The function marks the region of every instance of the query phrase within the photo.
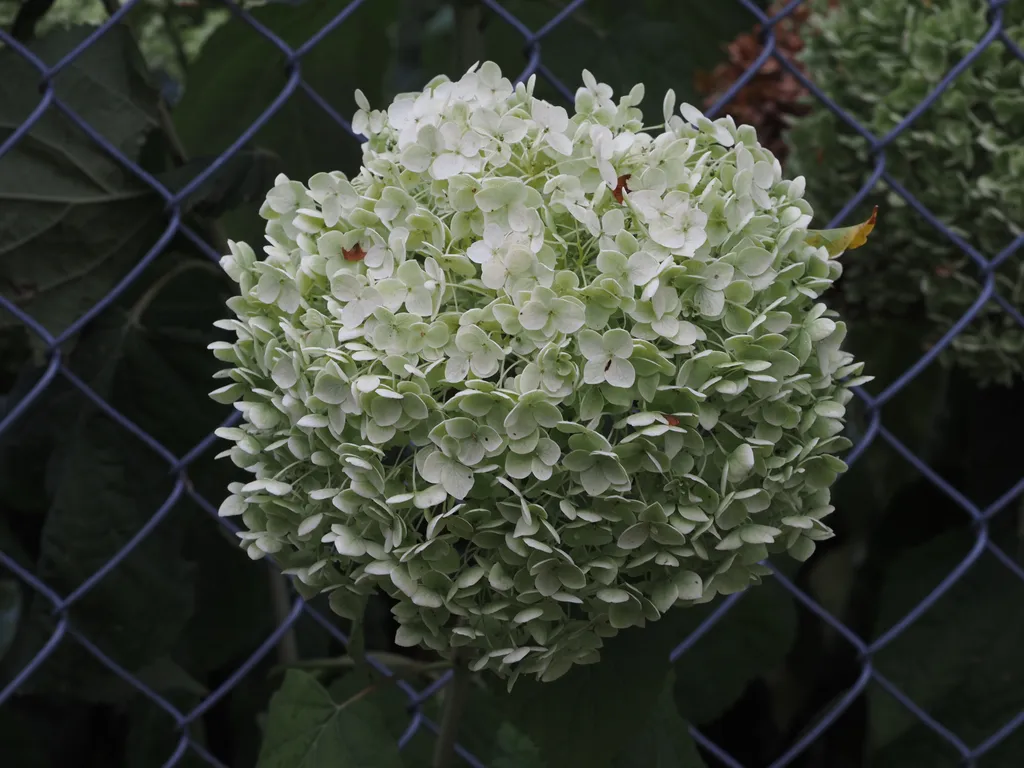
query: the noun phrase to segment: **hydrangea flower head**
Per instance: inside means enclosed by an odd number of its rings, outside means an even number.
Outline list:
[[[220,513],[242,516],[242,542],[254,559],[273,554],[308,594],[328,592],[335,611],[354,619],[369,595],[380,590],[393,598],[399,644],[442,650],[463,646],[477,668],[550,680],[598,658],[603,639],[672,610],[742,590],[769,572],[760,561],[781,551],[803,560],[828,536],[829,487],[846,466],[834,455],[850,444],[838,433],[861,366],[840,348],[847,329],[818,299],[842,270],[827,248],[808,236],[811,208],[802,200],[803,179],[787,180],[750,128],[706,117],[666,95],[662,131],[648,132],[639,109],[641,85],[620,99],[586,72],[572,114],[533,95],[534,80],[514,85],[487,62],[455,82],[437,77],[422,92],[400,95],[386,110],[373,110],[361,94],[353,126],[368,138],[358,174],[320,173],[304,184],[280,176],[262,209],[268,241],[261,261],[246,244],[234,243],[222,263],[242,291],[228,303],[236,318],[220,323],[236,340],[213,345],[228,383],[212,394],[242,411],[243,424],[218,433],[235,444],[225,453],[255,479],[233,485]]]
[[[996,5],[962,0],[928,3],[894,2],[889,0],[812,0],[801,60],[823,94],[876,138],[886,137],[885,172],[859,209],[884,204],[886,225],[871,257],[852,260],[841,284],[846,311],[860,323],[910,330],[918,356],[938,343],[968,314],[971,320],[943,346],[940,361],[961,370],[979,385],[1013,386],[1024,380],[1024,326],[1024,253],[1015,247],[1024,226],[1024,148],[1020,127],[1024,117],[1024,63],[1019,52],[1024,43],[1024,3],[1006,3],[995,17]],[[824,214],[836,214],[860,192],[880,157],[824,103],[813,100],[806,115],[795,120],[787,138],[791,149],[789,169],[809,175],[808,197]],[[992,264],[991,272],[980,267],[961,244]],[[948,83],[943,82],[961,61],[972,63]],[[984,42],[993,23],[1000,24],[1000,36],[989,43]],[[914,113],[926,101],[928,109]]]

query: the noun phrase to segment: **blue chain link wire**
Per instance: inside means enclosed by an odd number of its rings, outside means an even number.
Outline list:
[[[349,640],[330,619],[297,596],[287,616],[240,667],[193,709],[184,713],[93,644],[69,619],[67,612],[144,540],[185,496],[193,500],[218,523],[234,533],[239,529],[194,489],[188,475],[189,466],[217,442],[211,433],[180,458],[120,413],[65,366],[60,348],[126,291],[178,233],[186,237],[214,261],[220,255],[183,220],[183,202],[247,144],[297,90],[303,92],[351,136],[351,125],[302,78],[302,57],[369,0],[354,0],[309,40],[294,49],[232,1],[222,0],[229,10],[284,54],[287,81],[273,101],[229,147],[175,194],[123,154],[55,95],[53,79],[98,39],[121,21],[140,0],[131,0],[52,67],[0,29],[0,40],[25,58],[39,72],[41,100],[29,116],[0,146],[0,158],[23,139],[47,110],[57,110],[87,134],[106,153],[164,199],[169,222],[155,244],[104,298],[56,337],[1,295],[0,308],[12,314],[45,344],[48,358],[44,373],[21,401],[0,421],[0,436],[25,415],[58,377],[62,377],[102,411],[164,459],[175,484],[160,508],[119,552],[70,594],[62,597],[0,549],[0,563],[50,604],[57,623],[49,640],[0,693],[1,707],[69,636],[107,668],[168,714],[181,732],[177,746],[163,765],[175,766],[189,749],[215,768],[227,768],[190,734],[192,725],[223,698],[266,656],[304,613],[344,646]],[[817,88],[811,79],[776,49],[775,27],[805,0],[793,0],[771,17],[751,0],[737,0],[763,28],[763,49],[758,57],[706,113],[714,118],[772,57],[845,124],[867,142],[874,164],[871,176],[828,225],[839,226],[881,180],[978,265],[985,281],[976,301],[936,344],[877,396],[858,389],[868,415],[868,426],[845,460],[855,462],[874,441],[884,441],[970,516],[976,541],[968,554],[917,606],[872,643],[861,638],[774,568],[775,578],[795,599],[836,631],[859,655],[860,673],[856,680],[805,733],[769,766],[773,768],[788,766],[841,717],[873,680],[959,753],[965,766],[971,766],[1024,723],[1023,710],[982,742],[971,747],[921,708],[873,666],[873,657],[933,606],[987,550],[1024,582],[1024,570],[989,538],[989,521],[1024,492],[1024,477],[986,508],[979,508],[914,454],[883,425],[881,410],[944,350],[989,302],[995,302],[1024,326],[1020,312],[995,290],[994,271],[1024,244],[1024,234],[989,259],[947,227],[887,172],[886,149],[991,45],[1003,45],[1024,62],[1024,53],[1003,31],[1003,9],[1009,0],[989,0],[989,29],[976,45],[903,120],[885,135],[877,138]],[[542,63],[541,50],[543,39],[587,1],[573,0],[534,32],[497,0],[479,1],[522,37],[526,64],[517,81],[538,74],[571,103],[574,94]],[[438,725],[422,711],[422,704],[449,683],[450,672],[421,691],[401,680],[395,682],[407,697],[410,721],[398,744],[402,748],[422,729],[437,734]],[[671,652],[670,659],[676,662],[743,599],[745,592],[726,597],[706,621]],[[745,766],[691,725],[691,736],[727,768]],[[473,768],[485,768],[483,762],[459,745],[455,751]],[[382,675],[392,675],[385,665],[370,660]],[[223,425],[237,424],[241,414],[235,413]]]

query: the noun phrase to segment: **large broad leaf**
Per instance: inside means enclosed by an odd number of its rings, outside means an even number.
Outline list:
[[[52,333],[61,332],[105,295],[156,241],[165,223],[162,200],[57,109],[51,107],[0,161],[0,293],[21,307]],[[129,159],[136,159],[147,132],[155,126],[156,93],[146,81],[135,46],[126,28],[115,27],[93,43],[53,80],[57,96]],[[39,74],[11,48],[0,50],[0,140],[15,132],[40,102]],[[82,41],[92,28],[77,27],[52,33],[32,44],[33,52],[52,64]],[[17,321],[7,313],[0,313],[0,327]]]
[[[743,694],[748,684],[756,678],[778,667],[784,660],[795,639],[797,627],[797,610],[792,598],[782,586],[769,578],[762,586],[752,588],[738,600],[720,621],[680,657],[675,666],[675,695],[681,716],[699,724],[712,721],[728,710]],[[690,618],[692,628],[696,628],[707,615],[706,609]],[[686,630],[677,640],[683,640],[690,633]]]
[[[505,701],[507,717],[535,743],[548,766],[585,765],[591,768],[610,768],[612,759],[641,731],[656,703],[663,683],[670,670],[668,655],[674,635],[667,629],[668,619],[664,618],[644,629],[626,631],[606,642],[600,663],[576,667],[563,677],[548,683],[520,679]]]
[[[953,429],[963,407],[950,408],[954,395],[951,391],[949,369],[933,363],[909,381],[882,410],[883,424],[902,444],[931,466],[936,466],[952,458],[959,460],[963,454],[962,441]],[[848,531],[857,531],[866,536],[891,504],[901,506],[894,496],[921,478],[917,470],[881,438],[877,437],[833,488],[833,502],[838,510],[836,518],[842,518]],[[921,328],[911,322],[883,325],[866,319],[851,326],[848,347],[858,360],[867,360],[866,372],[876,378],[864,388],[877,396],[919,360],[923,352],[920,346]],[[858,397],[849,406],[851,416],[844,434],[856,443],[866,437],[871,416]],[[899,510],[902,520],[908,519],[905,506]]]
[[[75,624],[122,665],[145,674],[154,660],[169,652],[192,673],[200,677],[225,665],[237,666],[272,628],[266,577],[254,576],[251,562],[206,514],[181,503],[129,558],[98,584],[72,612]],[[161,258],[113,308],[92,324],[71,355],[70,366],[112,405],[180,456],[226,417],[229,410],[206,397],[211,373],[219,366],[205,348],[213,337],[212,320],[223,315],[224,276],[210,264],[171,254]],[[75,424],[84,402],[78,397],[47,398],[45,408],[57,432],[58,451],[50,461],[50,483],[34,482],[32,492],[43,499],[41,554],[19,560],[30,569],[38,558],[40,574],[61,593],[68,593],[118,551],[164,502],[173,479],[165,462],[104,417],[92,417],[77,431]],[[134,692],[88,656],[74,641],[67,641],[22,690],[28,692],[60,692],[91,700],[118,701]],[[6,680],[44,643],[53,627],[47,604],[34,598],[30,617],[1,674]],[[213,462],[212,455],[190,470],[190,477],[221,493],[231,476],[229,463]],[[154,690],[165,691],[172,681],[161,678],[147,681]]]
[[[280,689],[271,700],[264,741],[259,757],[258,768],[344,768],[349,767],[400,768],[403,764],[393,737],[386,727],[383,717],[375,708],[370,696],[348,703],[336,703],[328,691],[312,676],[299,670],[289,670]]]
[[[672,649],[686,638],[719,606],[715,604],[692,609],[676,609],[643,629],[632,628],[607,641],[598,664],[576,667],[553,683],[519,680],[502,707],[509,719],[530,737],[550,765],[574,764],[609,767],[613,758],[635,740],[659,706],[666,678],[674,671],[668,657]],[[780,586],[770,583],[750,590],[711,632],[700,640],[675,663],[675,695],[681,715],[698,722],[715,718],[740,697],[749,681],[779,664],[792,643],[795,632],[795,607]]]
[[[689,732],[688,725],[678,712],[673,694],[674,675],[670,675],[665,683],[655,709],[645,727],[636,738],[614,761],[614,768],[706,768],[695,743]]]
[[[542,63],[572,92],[582,85],[581,73],[584,68],[614,88],[617,96],[628,92],[637,82],[646,85],[646,96],[642,106],[650,124],[660,123],[662,102],[666,89],[673,88],[681,100],[696,104],[700,98],[694,87],[694,74],[700,69],[710,69],[721,59],[723,47],[750,24],[754,17],[739,3],[696,3],[673,0],[639,0],[627,4],[616,0],[590,0],[548,32],[542,43]],[[500,64],[510,78],[517,76],[527,62],[520,33],[494,14],[485,16],[485,55]],[[502,4],[534,31],[545,26],[564,3],[557,4],[543,0],[507,0]],[[538,96],[562,100],[539,76]]]
[[[189,70],[185,94],[174,110],[173,119],[179,135],[193,157],[216,156],[236,141],[287,86],[289,66],[285,56],[243,18],[233,17],[213,34]],[[397,16],[397,0],[378,0],[363,5],[300,59],[302,79],[337,113],[349,119],[355,110],[354,90],[360,87],[375,104],[383,107],[383,66],[368,66],[368,62],[385,63],[391,55],[389,29]],[[361,154],[359,142],[301,88],[287,99],[252,140],[261,156],[274,158],[273,167],[295,179],[305,180],[317,172],[338,170],[353,174],[358,170]],[[302,45],[344,10],[344,4],[329,0],[310,0],[298,5],[268,4],[250,11],[255,19],[294,49]],[[223,230],[233,239],[257,244],[263,241],[263,223],[252,206],[244,205],[222,215]],[[218,171],[208,185],[233,172],[230,165]]]
[[[196,564],[195,579],[195,611],[181,638],[181,652],[185,664],[197,674],[236,666],[266,638],[274,627],[274,617],[268,608],[271,604],[268,574],[258,565],[254,565],[234,539],[202,511],[190,510],[193,514],[185,523],[188,536],[184,549],[185,556]]]
[[[122,428],[96,412],[85,414],[77,427],[70,426],[62,454],[54,457],[51,471],[57,474],[55,494],[43,529],[37,575],[59,594],[69,594],[122,551],[164,502],[172,487],[167,467]],[[75,627],[122,666],[133,672],[171,651],[192,610],[192,568],[180,558],[183,531],[169,520],[136,545],[124,560],[70,608],[70,618]],[[116,700],[131,692],[75,642],[62,643],[43,667],[26,682],[25,692],[56,692],[91,700]],[[55,626],[49,603],[39,596],[32,600],[23,645],[15,647],[9,657],[16,664],[25,662],[49,637]]]
[[[224,301],[231,292],[224,275],[211,263],[173,254],[146,274],[147,279],[126,299],[128,319],[117,372],[109,400],[117,409],[179,456],[184,454],[227,418],[232,410],[208,398],[213,372],[223,366],[206,349],[218,335],[211,323],[224,315]],[[195,611],[180,640],[181,661],[196,675],[239,664],[271,632],[273,620],[266,570],[254,566],[233,537],[197,506],[187,502],[174,510],[174,523],[183,530],[182,557],[195,563]],[[215,447],[188,466],[188,478],[216,508],[229,482],[243,476],[231,462],[214,460]]]
[[[381,676],[368,666],[350,672],[330,684],[329,691],[334,702],[342,703],[358,695],[362,696],[370,685],[375,686],[367,697],[380,717],[392,743],[397,744],[408,729],[413,715],[409,708],[409,700],[404,691],[392,682],[384,682]],[[414,767],[430,765],[432,759],[436,739],[426,726],[421,725],[401,750],[403,764]],[[441,697],[435,696],[424,703],[422,711],[436,722],[441,722]],[[468,706],[460,724],[459,743],[478,756],[486,753],[474,750],[463,738],[470,730]],[[422,687],[437,679],[440,672],[435,672],[432,677],[406,678],[414,687]]]
[[[216,31],[189,71],[187,91],[174,110],[174,120],[183,142],[194,155],[219,153],[237,139],[288,84],[288,66],[284,55],[243,19],[235,17]],[[349,118],[355,109],[354,90],[361,87],[372,101],[381,99],[382,68],[367,63],[387,61],[390,47],[386,31],[398,13],[396,0],[378,0],[361,7],[300,59],[302,79],[338,113]],[[255,144],[279,157],[284,171],[294,178],[305,179],[319,171],[342,170],[355,173],[360,155],[358,142],[302,90],[292,95],[255,137]],[[253,18],[293,48],[299,47],[341,13],[345,5],[331,0],[310,0],[299,5],[268,5],[252,10]]]
[[[145,696],[141,695],[135,697],[124,706],[125,724],[125,738],[123,768],[148,768],[164,764],[175,751],[181,736],[169,714],[159,706]],[[181,711],[189,711],[200,703],[201,697],[199,690],[183,690],[182,685],[191,688],[185,676],[178,680],[163,680],[161,685],[157,687],[162,696]],[[210,764],[193,750],[188,750],[175,765],[181,768],[205,768]],[[200,744],[204,744],[204,724],[201,719],[190,726],[190,736]]]
[[[497,731],[495,741],[495,758],[488,764],[493,768],[545,768],[545,763],[539,751],[532,741],[509,723],[505,722],[500,725]]]
[[[207,327],[219,303],[220,275],[184,268],[196,262],[169,259],[149,270],[119,305],[92,324],[72,355],[72,368],[121,413],[173,451],[181,454],[224,417],[220,408],[203,396],[215,362],[204,352],[209,332],[190,328],[194,322]],[[35,567],[37,575],[60,594],[70,594],[121,551],[167,500],[175,481],[165,461],[124,428],[90,407],[82,411],[82,396],[47,401],[51,410],[58,407],[60,429],[49,459],[47,487],[36,489],[46,502]],[[185,545],[194,543],[177,506],[128,556],[71,607],[72,622],[113,659],[133,672],[172,652],[192,611],[194,570],[185,558]],[[59,691],[90,700],[119,700],[133,693],[74,642],[63,643],[41,671],[30,678],[26,691]],[[24,629],[10,655],[12,664],[25,661],[47,640],[54,626],[48,603],[35,596]]]
[[[520,728],[508,721],[503,710],[507,695],[503,686],[487,684],[495,682],[485,675],[474,680],[458,729],[458,743],[489,768],[548,768],[548,763],[535,743]]]
[[[693,629],[698,616],[690,610],[676,609],[643,628],[631,628],[606,641],[599,663],[573,667],[569,673],[552,682],[542,683],[529,679],[519,680],[502,704],[504,714],[534,742],[548,766],[585,765],[591,768],[610,768],[615,757],[636,739],[657,707],[666,680],[672,671],[668,653]]]
[[[113,314],[112,322],[118,323],[121,342],[116,374],[108,398],[112,405],[174,453],[181,456],[216,428],[233,410],[216,403],[207,396],[214,372],[224,366],[207,351],[207,345],[223,335],[212,327],[213,322],[225,315],[225,299],[234,294],[226,277],[216,265],[204,259],[186,257],[179,253],[169,253],[145,273]],[[223,470],[228,462],[219,462]]]
[[[914,702],[971,746],[978,745],[1024,709],[1024,662],[1020,653],[1024,645],[1024,583],[987,552],[938,602],[874,657],[875,666]],[[910,551],[892,566],[880,598],[878,633],[889,630],[967,556],[972,539],[967,531],[954,531]],[[960,765],[959,756],[914,715],[880,688],[872,687],[869,701],[871,745],[876,751],[871,764],[891,768],[913,765],[946,766]],[[1012,754],[986,757],[985,766],[1018,766],[1022,734],[1017,736]],[[1016,543],[1013,536],[1006,536],[1004,550],[1012,551]]]
[[[230,156],[216,173],[208,177],[193,190],[182,203],[182,209],[208,219],[215,219],[229,211],[245,206],[251,211],[257,210],[274,184],[274,179],[282,170],[280,157],[266,150],[244,149]],[[170,192],[178,192],[217,160],[216,156],[209,155],[193,158],[182,165],[160,173],[157,178]]]

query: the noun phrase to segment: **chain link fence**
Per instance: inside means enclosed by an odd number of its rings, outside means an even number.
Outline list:
[[[128,157],[56,95],[53,80],[103,35],[122,23],[136,1],[120,6],[105,22],[58,62],[49,66],[7,33],[0,31],[0,39],[35,68],[41,98],[28,119],[7,134],[0,146],[0,158],[24,140],[47,112],[57,111],[73,123],[111,158],[157,193],[166,202],[166,224],[160,237],[103,298],[59,334],[53,334],[9,300],[0,296],[0,307],[27,327],[45,348],[45,372],[0,422],[0,436],[26,417],[45,391],[61,378],[165,461],[174,488],[148,521],[119,552],[69,594],[59,594],[9,554],[0,550],[0,564],[50,605],[57,627],[41,650],[0,693],[0,709],[62,644],[79,644],[115,674],[166,712],[181,732],[177,747],[164,764],[175,766],[190,750],[212,766],[224,766],[193,734],[193,726],[270,653],[304,613],[343,644],[349,641],[332,620],[296,596],[284,619],[239,668],[189,712],[180,709],[101,650],[69,618],[69,612],[161,524],[183,498],[190,498],[210,514],[210,524],[237,530],[193,486],[188,473],[194,462],[215,450],[213,433],[179,456],[112,407],[65,364],[62,346],[114,303],[178,235],[186,237],[215,262],[220,254],[184,220],[183,202],[222,169],[259,131],[293,94],[301,92],[320,105],[326,114],[351,136],[351,125],[303,79],[303,56],[369,1],[353,0],[305,44],[293,48],[238,5],[225,1],[225,6],[283,54],[287,62],[285,86],[246,131],[184,186],[174,192]],[[763,28],[764,46],[756,60],[707,113],[713,118],[772,58],[869,144],[874,163],[862,188],[828,225],[839,226],[880,180],[975,262],[984,276],[984,285],[974,305],[945,335],[878,395],[857,390],[868,415],[867,427],[846,459],[854,463],[872,443],[883,440],[972,519],[975,541],[968,555],[916,607],[873,642],[860,637],[777,570],[776,579],[797,601],[836,631],[855,651],[861,663],[858,679],[770,765],[775,768],[793,764],[844,712],[873,680],[962,756],[963,765],[973,765],[1024,723],[1024,710],[979,743],[968,744],[912,700],[874,667],[873,657],[925,613],[988,551],[1018,578],[1024,579],[1020,565],[989,538],[989,522],[1024,493],[1024,477],[989,506],[980,508],[905,446],[884,424],[883,408],[941,354],[987,303],[996,302],[1024,327],[1024,319],[1013,305],[996,291],[992,272],[1007,259],[1016,258],[1024,237],[1018,237],[999,254],[982,254],[949,229],[887,173],[886,157],[893,144],[989,46],[1005,46],[1023,61],[1024,53],[1005,35],[1002,16],[1008,0],[989,0],[989,29],[970,55],[955,64],[932,92],[885,136],[874,136],[815,86],[813,72],[808,75],[776,49],[775,27],[802,3],[793,0],[771,17],[753,0],[737,0]],[[525,62],[518,81],[536,74],[571,102],[573,92],[546,66],[542,50],[547,36],[586,4],[586,0],[567,2],[539,29],[530,29],[498,0],[481,0],[482,5],[521,37]],[[397,683],[408,699],[409,722],[401,745],[423,730],[436,733],[439,725],[426,714],[421,705],[449,682],[446,675],[422,691],[401,680]],[[670,656],[675,662],[745,597],[742,592],[723,600],[699,630],[681,640]],[[737,768],[742,764],[694,727],[691,735],[709,756],[709,762]],[[468,765],[480,768],[485,764],[460,746],[458,752]],[[223,424],[231,426],[241,418],[237,412]]]

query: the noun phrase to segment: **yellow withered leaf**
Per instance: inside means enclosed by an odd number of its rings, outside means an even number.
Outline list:
[[[806,243],[815,247],[825,246],[830,256],[835,257],[846,251],[858,248],[865,244],[876,223],[878,210],[876,205],[870,217],[862,223],[846,227],[828,230],[817,230],[809,231],[805,239]]]

